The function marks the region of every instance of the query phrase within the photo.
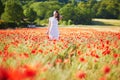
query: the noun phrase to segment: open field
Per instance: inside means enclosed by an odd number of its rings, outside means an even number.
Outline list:
[[[98,27],[85,26],[77,27],[73,26],[75,27],[60,27],[60,38],[57,42],[56,40],[50,41],[46,33],[47,29],[48,28],[36,28],[32,29],[28,28],[11,30],[10,29],[4,30],[0,30],[0,80],[120,80],[120,31],[120,27],[100,27],[102,28]]]
[[[112,19],[93,19],[93,24],[96,25],[102,25],[105,26],[103,25],[110,26],[119,26],[120,28],[120,20]]]

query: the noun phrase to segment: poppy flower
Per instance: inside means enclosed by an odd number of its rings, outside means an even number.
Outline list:
[[[36,73],[36,69],[34,67],[27,65],[25,65],[24,68],[24,75],[27,77],[35,77],[37,72]]]
[[[104,76],[102,77],[100,77],[99,80],[106,80],[108,79]]]
[[[111,64],[116,65],[120,64],[119,63],[119,61],[117,60],[112,60]]]
[[[37,53],[36,52],[36,49],[34,49],[30,52],[33,54]]]
[[[5,68],[1,67],[0,68],[0,80],[7,80],[8,78],[7,70]]]
[[[85,59],[82,57],[80,57],[79,60],[81,62],[85,62]]]
[[[119,55],[115,53],[113,55],[114,58],[117,58]]]
[[[101,53],[104,55],[110,54],[110,50],[107,49]]]
[[[62,63],[62,59],[57,59],[56,62],[57,64]]]
[[[104,65],[102,69],[104,74],[108,74],[110,71],[111,70],[109,66],[107,64],[105,67]]]
[[[76,77],[79,79],[85,79],[86,77],[86,73],[82,71],[78,71],[80,72],[77,72]]]

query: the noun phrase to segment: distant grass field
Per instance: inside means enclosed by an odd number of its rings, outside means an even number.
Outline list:
[[[114,19],[99,19],[95,18],[93,19],[92,20],[92,24],[90,25],[81,25],[83,24],[75,25],[59,25],[59,27],[78,27],[91,28],[96,28],[100,30],[105,30],[103,29],[108,30],[108,28],[113,28],[111,30],[118,31],[119,33],[120,29],[120,20]],[[114,30],[114,29],[115,29],[116,30]]]
[[[93,19],[93,25],[100,25],[105,26],[103,25],[110,26],[119,26],[120,28],[120,20],[112,19]]]

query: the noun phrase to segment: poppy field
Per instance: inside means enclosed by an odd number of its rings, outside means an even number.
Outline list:
[[[47,28],[36,28],[32,29],[28,28],[18,29],[11,30],[11,29],[4,30],[0,30],[0,80],[120,80],[120,31],[112,31],[112,28],[104,32],[104,28],[101,30],[90,28],[85,28],[71,27],[65,28],[61,27],[59,28],[60,32],[60,36],[59,40],[49,40],[49,39],[46,33],[47,32]]]

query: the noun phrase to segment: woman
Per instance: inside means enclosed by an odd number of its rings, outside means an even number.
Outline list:
[[[53,13],[53,17],[50,17],[49,20],[48,28],[48,32],[47,32],[50,40],[58,40],[59,38],[59,33],[58,26],[58,22],[60,19],[59,12],[58,11],[54,11]]]

